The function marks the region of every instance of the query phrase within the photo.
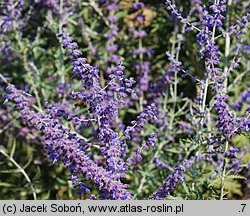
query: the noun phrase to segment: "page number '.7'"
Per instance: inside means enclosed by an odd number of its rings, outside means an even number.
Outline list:
[[[245,209],[246,205],[247,204],[241,204],[242,209],[238,212],[242,212],[243,213]]]

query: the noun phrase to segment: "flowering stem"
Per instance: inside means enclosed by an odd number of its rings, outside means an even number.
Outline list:
[[[204,89],[203,98],[201,110],[202,114],[204,113],[205,109],[206,102],[208,89],[209,83],[210,85],[209,80],[210,79],[209,74],[206,78]],[[213,26],[212,34],[212,38],[211,39],[213,43],[215,40],[216,25]],[[200,128],[203,123],[204,119],[202,116],[201,121],[201,123]],[[212,68],[214,68],[214,64],[212,62]],[[217,4],[217,0],[215,0],[215,4]]]
[[[207,95],[209,83],[209,78],[207,77],[204,88],[204,92],[202,104],[202,110],[201,108],[202,114],[205,110],[205,108]]]
[[[229,136],[231,136],[239,129],[239,125],[238,128],[237,126]],[[250,119],[250,113],[246,118],[246,119]]]
[[[224,74],[225,78],[224,83],[224,89],[223,89],[225,93],[227,92],[228,76],[229,71],[228,68],[228,61],[230,50],[230,34],[228,33],[230,29],[230,15],[227,9],[226,22],[226,32],[227,30],[225,41],[225,59]],[[224,157],[222,170],[221,185],[221,189],[220,200],[223,200],[224,194],[225,180],[226,172],[227,160],[225,156]],[[228,140],[226,140],[225,149],[224,153],[227,152],[228,148]],[[228,3],[228,9],[232,4],[232,0],[229,0]]]
[[[140,112],[144,111],[143,110],[144,95],[143,91],[139,99],[140,107]],[[140,64],[144,63],[143,62],[143,53],[140,53],[139,57],[140,61]],[[142,47],[142,39],[140,36],[139,41],[139,48],[141,51]],[[139,29],[141,32],[141,27]]]
[[[223,200],[224,194],[225,180],[226,172],[227,160],[228,159],[224,158],[222,172],[221,185],[221,189],[220,200]],[[228,149],[228,141],[226,141],[225,150],[226,153]]]
[[[125,136],[124,133],[122,134],[118,137],[115,139],[118,140]],[[136,124],[132,126],[131,129],[131,130],[135,128],[137,125],[138,124]]]
[[[72,191],[74,187],[72,183],[72,181],[68,180],[68,195],[70,200],[74,199],[73,198],[73,196]]]
[[[175,96],[174,100],[177,101],[177,91],[178,79],[177,75],[179,75],[177,73],[179,72],[175,72],[175,76],[174,89],[174,98]],[[176,58],[175,60],[178,61],[179,59],[179,55],[180,51],[179,51],[181,46],[181,42],[179,42],[177,47]]]
[[[200,29],[195,26],[191,23],[186,20],[185,23],[189,25],[190,26],[192,26],[192,28],[198,31],[202,31]],[[172,11],[176,11],[176,10],[173,6],[173,5],[168,3],[169,6],[171,7]],[[184,18],[181,16],[179,17],[181,21],[184,21]]]
[[[62,56],[64,56],[62,48],[60,46],[60,51],[59,49],[60,55],[60,67],[61,81],[63,85],[65,82],[65,78],[64,74],[65,70],[64,61],[64,57]],[[59,31],[57,32],[61,32],[62,31],[63,23],[61,22],[63,10],[63,0],[60,0],[59,15],[60,13],[59,24]]]
[[[225,59],[224,74],[225,78],[224,82],[225,90],[226,92],[228,80],[228,61],[230,50],[230,32],[229,34],[230,26],[230,15],[227,9],[226,24],[226,30],[227,34],[226,32],[225,45]],[[228,3],[228,9],[232,4],[232,0],[229,0]]]
[[[145,185],[146,179],[146,175],[143,175],[143,179],[142,177],[139,187],[137,191],[137,194],[140,194],[142,190],[144,183]]]
[[[170,124],[170,129],[171,131],[173,127],[173,123],[175,116],[175,112],[177,100],[178,83],[178,75],[176,70],[174,73],[174,86],[173,99],[174,103],[173,101],[173,107],[171,115]],[[177,45],[176,53],[175,57],[175,61],[179,61],[179,54],[181,45],[181,41],[179,41]],[[175,39],[173,42],[172,50],[171,53],[173,54],[175,47],[174,45],[176,41]]]
[[[39,95],[34,81],[32,77],[35,77],[32,74],[32,72],[29,67],[29,65],[27,61],[27,54],[26,56],[27,49],[25,49],[24,52],[24,63],[25,61],[24,65],[25,69],[28,73],[28,75],[29,81],[33,89],[37,103],[37,104],[40,110],[41,108],[42,110],[42,107]]]
[[[9,83],[5,77],[0,73],[0,78],[4,83],[8,85]]]

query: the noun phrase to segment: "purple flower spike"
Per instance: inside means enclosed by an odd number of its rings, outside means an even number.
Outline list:
[[[162,200],[169,196],[171,192],[172,191],[174,190],[179,182],[183,182],[184,180],[183,174],[190,168],[192,164],[192,160],[184,160],[180,165],[176,167],[173,173],[167,178],[165,183],[161,186],[155,194],[153,194],[152,199],[157,200]]]
[[[157,108],[155,105],[156,104],[152,104],[148,106],[147,106],[144,112],[141,113],[137,118],[137,120],[131,122],[131,124],[134,126],[129,126],[125,129],[124,134],[125,138],[127,139],[131,139],[131,134],[138,134],[143,129],[145,124],[147,124],[150,120],[154,120],[156,121],[158,120],[156,116]]]

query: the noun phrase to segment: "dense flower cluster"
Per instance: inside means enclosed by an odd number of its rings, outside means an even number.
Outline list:
[[[7,91],[10,92],[7,99],[14,101],[21,114],[23,119],[36,128],[37,130],[42,131],[43,135],[45,138],[45,146],[51,159],[56,163],[59,159],[62,160],[65,165],[71,169],[73,173],[79,173],[84,175],[88,179],[90,179],[98,185],[99,189],[104,189],[111,193],[112,190],[113,198],[120,199],[130,199],[131,197],[130,193],[125,190],[127,186],[116,180],[116,177],[101,167],[97,166],[84,151],[84,139],[80,138],[75,134],[73,134],[69,129],[62,126],[59,122],[43,112],[36,113],[36,112],[31,110],[28,105],[28,99],[26,99],[21,90],[17,90],[14,86],[11,85],[7,87]]]
[[[16,2],[13,0],[4,0],[0,7],[2,11],[1,15],[1,19],[3,22],[1,25],[1,29],[4,31],[10,31],[14,28],[17,28],[17,23],[19,20],[21,15],[22,9],[23,11],[24,2],[23,0]]]
[[[219,94],[215,96],[215,101],[216,101],[214,105],[217,112],[218,118],[218,124],[217,126],[219,131],[223,133],[226,137],[230,138],[237,133],[241,134],[240,133],[245,130],[245,131],[249,131],[249,123],[250,123],[248,119],[244,117],[237,117],[235,116],[231,113],[230,112],[228,104],[229,96],[223,94]]]
[[[134,91],[131,88],[134,83],[134,79],[126,79],[123,74],[124,67],[121,63],[117,68],[109,77],[111,79],[107,86],[113,91],[112,95],[100,87],[99,82],[99,72],[97,68],[92,66],[87,63],[85,58],[78,58],[77,60],[73,60],[74,71],[81,79],[85,91],[79,92],[72,92],[72,95],[76,98],[80,99],[90,104],[89,112],[91,113],[98,124],[97,135],[97,139],[100,144],[100,150],[107,160],[108,168],[112,173],[120,173],[126,170],[127,166],[121,157],[122,153],[122,145],[123,141],[118,140],[118,134],[112,129],[112,125],[118,113],[118,111],[126,102],[122,99],[127,97],[128,93],[135,95]],[[63,32],[64,33],[57,35],[63,39],[63,48],[71,50],[70,54],[77,58],[82,54],[78,49],[77,45],[64,29]],[[115,97],[114,91],[119,95]]]

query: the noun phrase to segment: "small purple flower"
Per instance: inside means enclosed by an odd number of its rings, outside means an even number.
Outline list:
[[[135,2],[134,4],[133,2],[132,8],[135,10],[141,9],[145,7],[144,3],[142,2]]]
[[[135,21],[141,24],[142,23],[145,21],[145,15],[141,14],[139,14],[135,16],[134,19]]]
[[[179,125],[179,127],[183,132],[188,134],[192,134],[192,133],[194,129],[193,125],[190,124],[190,123],[182,121],[180,121],[178,127]]]
[[[143,93],[148,91],[149,87],[149,79],[150,67],[150,63],[148,62],[144,62],[140,64],[136,64],[135,66],[138,71],[140,71],[139,82],[137,85],[136,90],[139,95],[143,95]]]
[[[242,92],[241,93],[237,100],[235,104],[232,104],[232,106],[237,110],[235,111],[239,111],[242,107],[244,102],[245,103],[248,105],[250,105],[250,85],[248,86],[247,86],[245,90]]]
[[[142,159],[141,152],[141,148],[137,148],[133,156],[133,157],[127,159],[127,162],[131,164],[135,165],[141,162],[143,158]]]
[[[147,56],[151,56],[152,54],[152,50],[151,49],[143,48],[138,48],[133,50],[132,49],[132,53],[134,57],[135,57],[142,54],[146,54]]]
[[[112,23],[116,23],[118,21],[118,17],[115,15],[110,15],[108,18],[108,20]]]
[[[112,80],[107,84],[115,91],[116,91],[121,98],[124,98],[128,96],[128,94],[135,95],[135,91],[131,88],[135,82],[136,81],[132,78],[128,79],[124,76],[124,72],[123,72],[125,68],[122,64],[122,62],[121,62],[110,76],[108,77]]]
[[[250,161],[248,161],[248,164],[246,166],[247,169],[250,169]]]
[[[150,147],[155,148],[156,144],[157,134],[153,132],[151,133],[150,133],[147,139],[146,144],[148,146],[152,146]]]
[[[233,148],[235,147],[230,146],[229,150],[224,153],[224,157],[233,158],[237,158],[237,152],[239,152],[239,149],[237,148]]]
[[[109,4],[105,7],[109,10],[115,10],[113,11],[118,10],[119,10],[120,7],[119,6],[116,2],[114,2]]]
[[[131,27],[130,26],[129,31],[133,33],[133,38],[143,38],[147,36],[147,35],[146,31],[142,30],[137,30],[133,27]]]
[[[161,161],[158,157],[154,157],[153,162],[156,166],[157,167],[161,169],[170,169],[170,170],[174,168],[169,164],[167,164]]]
[[[109,52],[114,52],[118,50],[118,45],[114,44],[109,44],[111,45],[106,45],[105,50]]]
[[[171,70],[173,72],[178,72],[182,70],[183,68],[182,64],[181,62],[176,60],[174,55],[171,55],[170,52],[166,52],[166,54],[168,58],[168,59],[171,63],[171,67],[168,69]]]

